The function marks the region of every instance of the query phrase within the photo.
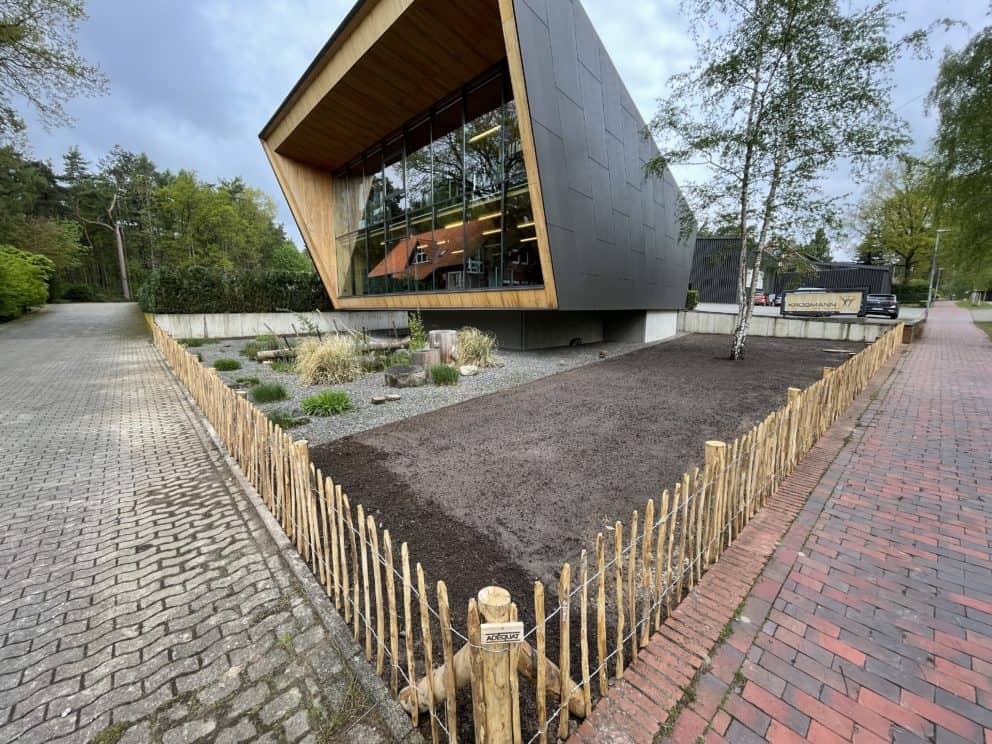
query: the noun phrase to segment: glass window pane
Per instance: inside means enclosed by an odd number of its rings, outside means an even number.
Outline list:
[[[465,180],[468,199],[473,202],[499,193],[503,178],[501,153],[503,121],[502,106],[502,78],[497,77],[470,92],[466,98],[465,153]]]
[[[504,258],[502,270],[501,285],[506,288],[539,285],[543,283],[538,251],[535,225],[527,185],[525,183],[507,191],[504,242]]]
[[[433,121],[433,143],[432,141],[434,203],[438,216],[436,224],[440,226],[453,221],[462,219],[463,161],[462,102],[458,101],[437,113]]]

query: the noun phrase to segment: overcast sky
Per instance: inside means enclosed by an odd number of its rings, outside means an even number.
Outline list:
[[[60,156],[75,143],[89,160],[96,161],[116,143],[130,150],[146,152],[161,169],[193,169],[206,180],[237,176],[273,195],[291,237],[301,241],[256,137],[260,129],[350,8],[353,0],[88,0],[89,20],[83,25],[79,39],[81,53],[109,74],[111,91],[105,98],[75,101],[69,108],[76,124],[47,134],[29,116],[29,134],[34,154],[61,168]],[[584,0],[584,5],[645,119],[649,118],[669,76],[690,65],[695,53],[676,0],[643,0],[619,4],[614,0]],[[907,20],[899,32],[930,24],[939,16],[950,14],[972,27],[935,32],[931,60],[903,60],[895,75],[894,107],[909,121],[917,153],[925,152],[936,122],[924,114],[924,100],[934,80],[939,56],[944,48],[960,48],[974,31],[989,23],[989,0],[959,0],[953,4],[926,0],[897,0],[896,5],[905,11]],[[846,172],[832,176],[828,188],[834,195],[857,191]],[[689,174],[675,170],[676,178],[686,178]],[[550,7],[564,0],[547,0]]]

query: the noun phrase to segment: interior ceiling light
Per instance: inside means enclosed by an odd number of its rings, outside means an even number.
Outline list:
[[[463,253],[463,249],[460,249],[456,250],[450,252],[453,254],[461,254]]]
[[[481,234],[484,236],[495,234],[497,234],[501,232],[501,228],[494,228],[496,229],[491,229],[483,231]]]
[[[519,241],[520,243],[536,241],[537,237],[535,236],[531,236],[533,237],[524,238]]]
[[[448,240],[440,240],[442,241],[437,241],[436,244],[438,246],[446,245],[448,242]]]
[[[458,227],[464,224],[464,221],[458,221],[450,223],[449,223],[444,226],[444,229],[448,229]]]
[[[497,132],[501,129],[501,125],[497,125],[485,131],[475,135],[469,139],[469,143],[473,143],[484,138],[489,136]]]
[[[533,220],[529,220],[518,224],[517,227],[518,228],[522,229],[523,228],[531,227],[535,224]]]
[[[481,216],[475,219],[480,221],[494,218],[499,217],[503,214],[500,212],[493,212]]]

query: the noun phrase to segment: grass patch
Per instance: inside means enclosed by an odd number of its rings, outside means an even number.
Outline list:
[[[976,322],[976,325],[982,330],[989,336],[990,340],[992,340],[992,322]]]
[[[341,702],[330,715],[315,705],[311,705],[308,710],[308,716],[311,728],[315,733],[318,744],[326,744],[347,731],[349,726],[369,708],[370,702],[364,691],[355,678],[351,677],[347,690]]]
[[[307,385],[324,384],[338,384],[354,381],[362,375],[362,366],[355,341],[351,336],[339,334],[330,336],[322,341],[306,340],[297,347],[297,355],[295,368],[302,382]]]
[[[303,400],[301,406],[307,414],[318,416],[324,416],[337,415],[353,408],[353,403],[347,392],[336,390],[326,390]]]
[[[256,360],[259,351],[274,350],[279,348],[279,343],[277,338],[273,335],[262,335],[249,342],[242,348],[241,353],[252,360]]]
[[[290,409],[276,409],[268,412],[267,417],[271,422],[284,429],[290,429],[308,423],[308,419],[304,417],[297,417]]]
[[[491,367],[495,365],[496,340],[493,336],[473,327],[463,327],[457,334],[457,357],[460,365],[474,365],[480,368]]]
[[[235,380],[236,383],[246,385],[256,385],[260,383],[259,378],[255,377],[240,377]]]
[[[189,338],[182,339],[178,339],[178,343],[186,347],[192,348],[193,347],[200,347],[207,343],[207,339]]]
[[[242,365],[238,360],[226,358],[221,358],[216,360],[215,360],[212,366],[219,371],[232,371],[240,369]]]
[[[986,307],[989,303],[977,303],[973,302],[969,299],[964,299],[956,301],[957,307],[965,309],[973,309],[982,308]]]
[[[432,365],[430,371],[431,377],[435,385],[457,385],[459,380],[459,372],[456,368],[446,365]]]
[[[284,400],[288,397],[288,393],[283,385],[273,382],[265,382],[253,386],[250,390],[250,396],[253,401],[259,403],[269,403]]]
[[[283,373],[287,373],[291,374],[295,372],[295,365],[293,362],[286,360],[274,360],[271,365],[271,369],[276,372]]]
[[[90,740],[90,744],[115,744],[119,741],[130,726],[129,722],[120,721],[106,727]]]

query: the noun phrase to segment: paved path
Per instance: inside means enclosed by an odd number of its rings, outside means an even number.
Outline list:
[[[54,305],[41,314],[0,327],[0,677],[0,742],[89,741],[102,733],[101,742],[274,741],[382,741],[386,730],[363,689],[353,678],[250,503],[245,499],[181,390],[150,343],[143,318],[134,305]]]
[[[992,345],[964,310],[942,302],[932,311],[923,343],[914,344],[875,403],[870,406],[819,488],[829,487],[824,506],[800,550],[782,549],[755,589],[771,601],[771,611],[749,643],[730,637],[728,647],[737,646],[744,661],[729,683],[703,691],[714,704],[689,712],[672,733],[674,741],[745,742],[992,742],[992,426]]]

